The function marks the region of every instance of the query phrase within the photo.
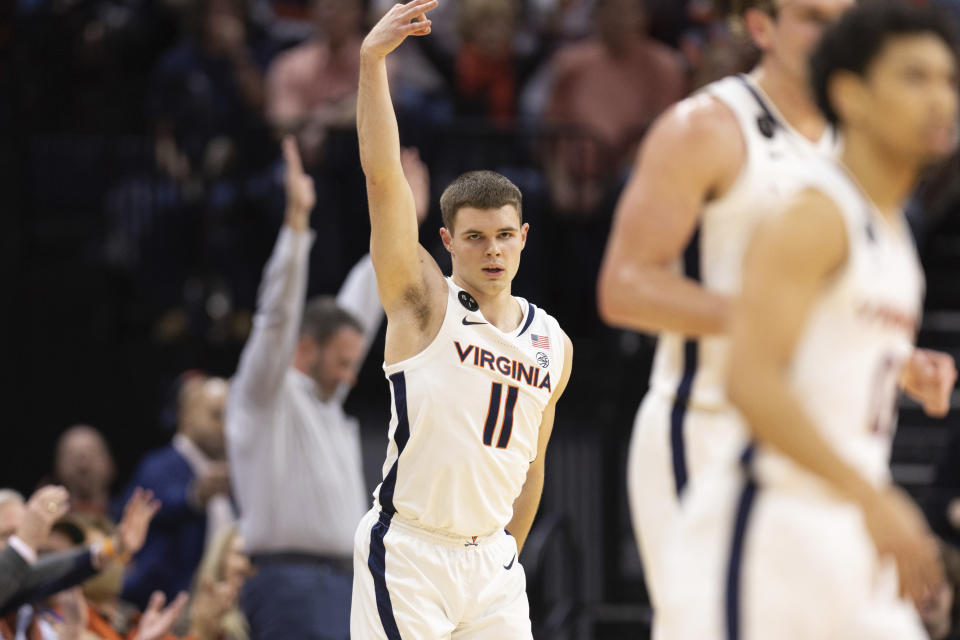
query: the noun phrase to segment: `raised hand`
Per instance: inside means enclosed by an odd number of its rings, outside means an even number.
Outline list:
[[[293,136],[288,135],[284,137],[282,144],[285,167],[286,223],[296,231],[306,231],[309,227],[309,216],[316,202],[316,194],[313,179],[304,172],[303,165]]]
[[[154,499],[152,492],[137,487],[125,506],[123,516],[117,527],[116,535],[117,541],[117,551],[120,555],[135,554],[141,549],[145,541],[150,522],[160,507],[160,502]]]
[[[935,417],[944,417],[949,410],[951,394],[957,379],[957,371],[953,357],[949,354],[925,349],[915,349],[901,376],[901,386],[908,395],[921,404],[926,414]]]
[[[66,514],[69,508],[69,496],[67,491],[63,486],[44,486],[35,492],[26,503],[24,516],[16,534],[22,541],[35,550],[45,541],[54,523]]]
[[[165,597],[162,592],[156,591],[151,596],[148,605],[142,616],[133,640],[159,640],[164,637],[179,618],[188,601],[187,593],[181,593],[164,609]]]
[[[431,22],[424,14],[438,6],[438,0],[414,0],[406,4],[396,4],[381,18],[364,39],[362,47],[362,55],[368,55],[381,58],[385,57],[397,47],[409,36],[421,36],[428,35],[431,31]]]

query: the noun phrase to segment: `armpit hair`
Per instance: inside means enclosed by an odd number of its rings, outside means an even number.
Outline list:
[[[426,330],[430,317],[429,297],[425,286],[421,284],[422,285],[409,287],[403,291],[403,300],[405,304],[411,311],[419,329],[422,331]]]

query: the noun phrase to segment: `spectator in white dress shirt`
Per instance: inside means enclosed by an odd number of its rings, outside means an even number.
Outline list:
[[[304,173],[295,142],[289,137],[284,140],[286,205],[285,221],[263,275],[253,327],[231,386],[226,419],[228,456],[235,495],[240,511],[240,531],[257,572],[244,586],[240,604],[249,621],[251,639],[348,639],[354,529],[369,505],[369,493],[363,479],[359,429],[356,420],[344,414],[342,404],[383,318],[371,261],[366,255],[352,270],[336,298],[322,297],[306,302],[308,259],[313,237],[309,222],[316,198],[312,180]],[[427,172],[413,151],[405,154],[410,183],[420,196],[421,220],[426,211]]]

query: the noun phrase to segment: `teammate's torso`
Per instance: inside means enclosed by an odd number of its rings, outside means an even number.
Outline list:
[[[677,268],[709,290],[732,295],[740,291],[742,259],[751,235],[759,220],[780,210],[802,180],[805,163],[833,154],[837,145],[832,130],[827,130],[819,143],[813,143],[789,126],[748,76],[731,76],[707,86],[703,91],[728,107],[738,120],[746,151],[744,163],[737,180],[723,195],[704,206],[697,230]],[[724,382],[729,342],[725,336],[706,336],[687,346],[685,336],[666,332],[660,335],[651,380],[651,388],[667,395],[685,394],[693,408],[726,409]]]
[[[822,169],[805,182],[830,196],[841,210],[847,229],[848,259],[814,305],[795,350],[790,369],[791,388],[809,416],[833,449],[874,483],[884,483],[889,477],[889,453],[894,433],[899,373],[913,350],[922,304],[924,280],[911,233],[902,214],[896,221],[885,220],[838,164],[822,163]],[[811,478],[780,456],[760,449],[755,466],[762,482],[778,485],[804,483]]]
[[[541,416],[560,378],[565,357],[563,335],[555,319],[522,298],[515,298],[524,311],[519,328],[506,334],[487,322],[473,298],[448,279],[447,307],[439,333],[427,348],[409,359],[384,367],[391,389],[393,403],[388,450],[383,469],[384,480],[375,493],[382,509],[423,527],[461,536],[483,536],[504,527],[513,515],[513,503],[522,488],[529,465],[536,457]]]

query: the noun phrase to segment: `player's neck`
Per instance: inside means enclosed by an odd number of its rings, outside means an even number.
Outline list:
[[[852,133],[845,137],[842,161],[866,194],[883,215],[889,219],[899,216],[905,202],[914,188],[919,170],[915,163],[892,151],[877,145],[865,136]]]
[[[752,78],[773,103],[776,109],[792,128],[812,142],[817,142],[823,135],[827,125],[825,120],[813,101],[809,90],[800,82],[772,62],[764,62],[751,73]]]
[[[472,286],[454,273],[452,279],[455,284],[470,293],[478,303],[480,311],[488,322],[505,333],[515,330],[522,319],[523,313],[513,296],[509,285],[494,293],[488,293]]]

